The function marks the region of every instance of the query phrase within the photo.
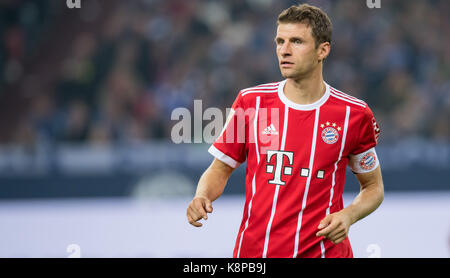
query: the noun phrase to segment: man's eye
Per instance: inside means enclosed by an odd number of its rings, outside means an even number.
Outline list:
[[[297,44],[301,44],[302,42],[302,41],[298,39],[293,41],[295,42],[293,43]]]

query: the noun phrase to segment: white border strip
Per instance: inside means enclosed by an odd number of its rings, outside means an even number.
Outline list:
[[[277,92],[276,87],[274,89],[260,90],[251,90],[241,94],[243,95],[241,96],[244,96],[248,94],[255,93],[275,93]]]
[[[250,217],[253,198],[255,194],[256,190],[256,185],[255,181],[256,169],[254,175],[253,173],[252,186],[252,196],[248,206],[248,212],[247,221],[246,219],[245,227],[240,236],[240,240],[237,254],[237,258],[239,258],[244,234],[248,226]],[[257,161],[258,165],[260,161],[260,156],[258,146],[258,135],[257,128],[259,112],[260,102],[260,97],[256,97],[256,109],[254,123],[254,130],[255,146]]]
[[[331,90],[336,94],[342,96],[346,98],[365,105],[366,103],[364,101],[352,96],[347,94],[332,87],[331,86]]]
[[[306,207],[307,197],[312,176],[313,176],[312,171],[314,165],[314,161],[315,151],[317,140],[318,125],[320,112],[320,107],[316,109],[315,113],[315,117],[314,130],[311,149],[310,156],[310,161],[309,165],[310,173],[307,179],[306,184],[305,191],[303,196],[302,207],[299,213],[298,218],[297,228],[295,238],[295,243],[293,257],[294,258],[297,256],[299,244],[299,235],[301,227],[302,219],[302,215],[305,208]]]
[[[241,90],[241,92],[244,92],[254,90],[266,88],[277,88],[279,83],[281,82],[276,82],[274,83],[262,84],[257,86],[251,87]]]
[[[260,103],[260,97],[256,97],[256,109],[254,123],[253,122],[254,128],[254,132],[255,148],[257,156],[257,161],[259,165],[260,158],[258,142],[258,122]]]
[[[348,126],[350,114],[350,107],[346,105],[346,112],[344,128],[340,151],[338,159],[335,163],[334,172],[333,170],[332,177],[332,185],[330,189],[330,198],[329,205],[326,211],[326,215],[327,217],[330,213],[330,209],[332,205],[332,201],[334,194],[335,178],[335,174],[337,170],[337,166],[338,164],[341,160],[344,148],[345,148],[346,138],[348,130]],[[325,248],[323,242],[323,240],[321,240],[321,254],[322,258],[325,258]]]
[[[324,244],[322,239],[320,242],[321,254],[321,258],[325,258],[325,249]]]
[[[270,219],[266,229],[266,233],[263,252],[262,257],[265,258],[267,257],[268,246],[270,237],[270,232],[272,224],[275,214],[278,196],[280,185],[277,185],[275,190]],[[286,104],[285,107],[285,111],[284,118],[283,131],[282,140],[280,148],[280,151],[284,151],[285,147],[286,138],[288,122],[289,114],[289,108]]]
[[[365,108],[367,106],[358,102],[353,101],[345,98],[338,95],[332,91],[331,91],[330,95],[334,97],[350,103],[360,106]]]
[[[209,153],[219,160],[223,162],[233,168],[237,168],[241,163],[237,161],[225,154],[214,146],[215,145],[211,145],[211,146],[208,150]]]
[[[280,185],[277,185],[275,191],[272,206],[271,214],[269,222],[266,229],[266,234],[265,238],[264,247],[262,258],[266,258],[267,257],[268,245],[270,237],[270,233],[271,227],[274,217],[276,209],[277,202]]]
[[[313,103],[309,104],[299,104],[292,101],[287,98],[284,92],[284,87],[287,81],[288,80],[285,80],[280,83],[280,85],[278,89],[278,95],[281,101],[286,105],[296,110],[309,111],[311,111],[319,107],[325,103],[328,99],[330,95],[331,92],[330,87],[327,83],[324,82],[325,87],[326,89],[324,94],[320,99]]]

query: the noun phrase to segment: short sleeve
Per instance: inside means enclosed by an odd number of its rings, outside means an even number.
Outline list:
[[[354,173],[367,173],[372,171],[376,169],[379,164],[379,159],[375,150],[375,146],[377,145],[380,133],[380,129],[370,108],[366,107],[360,126],[358,135],[358,139],[355,146],[351,152],[349,162],[349,166]]]
[[[246,139],[246,134],[247,124],[244,117],[241,116],[245,114],[241,93],[235,100],[227,118],[226,122],[221,133],[214,143],[211,146],[208,151],[211,154],[216,158],[233,168],[236,168],[245,161],[246,157],[245,151]]]
[[[361,122],[359,130],[359,137],[357,141],[355,146],[350,154],[356,155],[360,154],[376,146],[378,142],[378,140],[380,133],[380,129],[370,108],[367,106],[364,112],[364,115]]]

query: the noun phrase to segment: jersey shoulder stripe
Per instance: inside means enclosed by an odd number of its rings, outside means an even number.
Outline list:
[[[279,82],[275,82],[277,83],[272,83],[264,84],[253,87],[247,88],[240,91],[241,96],[244,96],[248,94],[259,93],[274,93],[278,91],[278,88]]]
[[[332,92],[336,95],[340,96],[344,98],[361,104],[366,105],[368,104],[364,101],[355,97],[345,93],[332,87],[330,87],[331,92]]]
[[[341,91],[336,89],[336,88],[331,87],[331,91],[332,90],[337,94],[347,98],[354,101],[363,103],[364,104],[366,103],[362,100],[350,95],[345,93]]]
[[[335,98],[346,102],[349,103],[365,108],[367,107],[367,104],[363,101],[361,100],[346,94],[336,90],[334,88],[330,88],[330,95]]]

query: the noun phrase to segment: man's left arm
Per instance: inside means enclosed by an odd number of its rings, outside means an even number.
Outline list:
[[[347,236],[351,225],[367,216],[377,209],[384,199],[384,187],[382,179],[381,168],[379,165],[376,169],[368,173],[363,173],[355,174],[361,186],[360,192],[350,205],[338,212],[328,215],[320,222],[316,236],[323,236],[336,244],[342,242]]]

